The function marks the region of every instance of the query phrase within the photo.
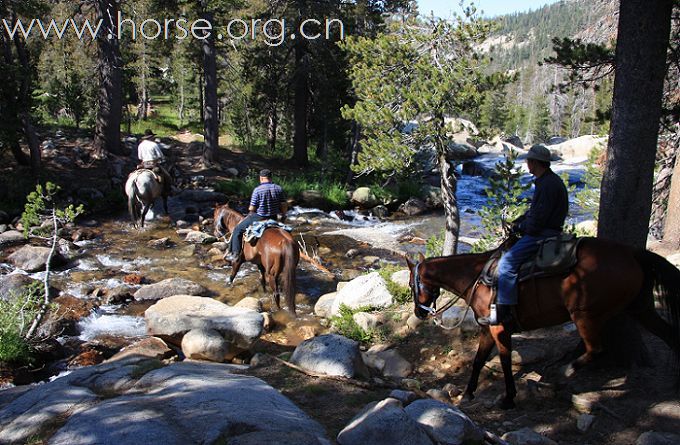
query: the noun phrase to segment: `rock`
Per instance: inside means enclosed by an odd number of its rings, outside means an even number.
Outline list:
[[[480,328],[476,321],[472,309],[466,311],[466,307],[452,306],[442,314],[441,320],[444,327],[449,328],[459,325],[463,332],[478,332]],[[461,325],[461,320],[463,320]]]
[[[258,298],[252,297],[245,297],[233,306],[247,309],[252,310],[258,312],[262,312],[263,310],[262,302]]]
[[[337,291],[320,296],[315,304],[314,309],[314,314],[319,317],[328,318],[331,316],[331,311],[333,303],[337,295]]]
[[[520,137],[516,135],[512,135],[512,136],[505,138],[504,141],[509,143],[516,147],[520,148],[520,149],[524,147],[523,143]]]
[[[426,391],[426,393],[431,399],[444,403],[450,403],[451,401],[449,398],[448,394],[444,391],[440,389],[437,389],[433,388]]]
[[[146,337],[130,345],[125,347],[120,351],[110,358],[106,362],[121,360],[131,357],[144,357],[161,360],[166,359],[175,354],[173,350],[169,348],[167,344],[162,340],[156,337]]]
[[[558,445],[556,442],[539,434],[527,427],[526,427],[519,430],[508,432],[503,435],[502,439],[509,442],[513,445]]]
[[[594,410],[601,397],[600,392],[587,392],[585,393],[577,394],[573,394],[571,398],[572,405],[579,413],[588,414],[592,413]]]
[[[408,269],[404,269],[393,273],[390,277],[391,281],[400,286],[405,288],[409,288],[410,272]]]
[[[23,233],[16,230],[7,230],[0,234],[0,248],[15,244],[24,243],[29,241],[24,237]]]
[[[121,304],[133,300],[134,288],[130,286],[125,285],[121,285],[111,289],[107,289],[104,293],[102,300],[103,304],[109,305],[114,304]]]
[[[238,177],[239,175],[239,170],[235,168],[231,167],[224,170],[225,173],[232,177]]]
[[[28,289],[31,284],[35,283],[39,283],[39,281],[35,280],[24,274],[10,274],[12,275],[0,276],[0,300],[8,301],[12,301]]]
[[[151,240],[147,243],[147,247],[159,249],[171,247],[172,243],[169,237],[165,237],[159,239]]]
[[[669,255],[666,259],[677,268],[680,269],[680,253],[677,254]]]
[[[442,389],[448,396],[451,399],[453,399],[461,394],[463,392],[457,386],[451,383],[447,383]]]
[[[223,252],[228,248],[228,243],[219,241],[212,244],[212,246],[213,248],[218,249]]]
[[[563,143],[567,141],[568,139],[564,137],[556,136],[551,136],[546,143],[546,145],[555,145]]]
[[[217,331],[210,329],[192,329],[183,336],[181,344],[182,351],[186,357],[190,359],[205,360],[216,362],[223,362],[228,355],[230,347],[229,343]]]
[[[388,398],[382,401],[369,404],[358,414],[352,420],[337,436],[337,444],[342,445],[355,445],[366,444],[379,445],[408,444],[429,445],[433,443],[425,432],[404,410],[401,403],[397,399]]]
[[[441,189],[442,188],[430,185],[424,185],[421,190],[421,199],[424,201],[428,208],[435,209],[443,207],[443,202],[441,193]]]
[[[376,264],[380,261],[380,257],[374,256],[367,256],[363,257],[363,263],[370,266]]]
[[[399,210],[405,214],[409,216],[416,216],[422,214],[428,210],[427,205],[421,200],[417,198],[410,198],[404,203],[400,206]]]
[[[359,312],[352,315],[354,321],[362,330],[366,332],[370,332],[376,329],[379,323],[379,319],[376,315],[364,312]]]
[[[361,276],[349,282],[342,290],[338,292],[331,309],[331,315],[337,315],[342,304],[354,309],[362,307],[381,308],[390,306],[394,302],[393,297],[387,289],[385,281],[376,271],[369,274]]]
[[[225,202],[229,199],[225,194],[208,190],[192,189],[184,189],[180,194],[175,197],[175,199],[190,203],[208,203]]]
[[[104,199],[104,194],[100,191],[94,188],[90,187],[84,187],[77,190],[77,197],[83,200],[92,202],[99,201]]]
[[[190,231],[186,236],[185,241],[188,242],[198,244],[210,244],[216,242],[217,238],[213,236],[203,232],[197,231]]]
[[[636,441],[634,445],[676,445],[680,444],[680,435],[666,432],[661,432],[649,431],[640,435]]]
[[[410,314],[407,320],[406,325],[410,330],[414,330],[423,323],[423,320],[419,319],[415,314]]]
[[[211,293],[205,288],[199,284],[182,278],[171,278],[149,285],[145,285],[135,292],[134,296],[135,300],[158,300],[176,295],[208,296]]]
[[[585,220],[575,225],[576,229],[591,236],[596,236],[597,232],[597,221],[593,220]]]
[[[319,208],[325,207],[326,201],[321,191],[315,190],[304,190],[301,194],[301,204],[306,207]]]
[[[262,335],[264,327],[264,320],[261,314],[248,309],[232,307],[210,298],[185,295],[177,295],[160,300],[146,310],[145,315],[148,334],[170,339],[176,343],[187,332],[193,329],[212,329],[216,331],[240,348],[247,349]]]
[[[349,258],[353,258],[360,254],[360,250],[358,249],[350,249],[345,253],[345,257]]]
[[[314,373],[352,378],[356,375],[367,375],[362,361],[359,349],[359,344],[355,341],[336,334],[327,334],[304,341],[297,346],[291,358],[290,362]]]
[[[176,221],[176,223],[175,224],[178,229],[183,230],[189,228],[191,224],[189,222],[179,219],[181,220]]]
[[[194,244],[190,244],[192,245],[185,246],[180,249],[177,251],[177,255],[181,257],[190,257],[195,255],[197,246]]]
[[[10,224],[10,218],[8,214],[4,211],[0,210],[0,224]]]
[[[0,224],[0,234],[5,232],[9,229],[8,228],[7,224]]]
[[[9,261],[18,268],[30,273],[37,272],[45,269],[46,265],[51,249],[46,247],[42,247],[27,245],[22,247],[8,257]],[[52,267],[62,265],[66,263],[66,259],[58,252],[55,252],[50,263]]]
[[[418,397],[415,392],[396,389],[390,393],[389,397],[399,400],[403,405],[407,405],[417,399]]]
[[[408,377],[413,372],[413,365],[406,360],[394,349],[388,349],[383,345],[375,345],[361,355],[366,365],[376,370],[386,377],[399,379]]]
[[[349,282],[350,281],[339,281],[336,286],[336,292],[342,291],[341,290],[345,287],[346,287]]]
[[[649,413],[656,417],[665,418],[676,422],[680,421],[680,402],[676,401],[664,401],[666,402],[661,402],[651,407]]]
[[[557,153],[562,159],[587,159],[592,150],[599,145],[606,148],[607,137],[601,137],[594,135],[585,135],[577,138],[568,140],[559,144],[553,145],[550,146],[550,150]]]
[[[595,419],[595,416],[588,414],[582,414],[578,416],[577,421],[577,429],[582,432],[586,432],[592,425]]]
[[[175,363],[165,367],[157,360],[132,357],[74,371],[68,375],[18,394],[0,414],[0,443],[26,443],[37,437],[47,437],[52,445],[118,444],[123,445],[162,443],[166,445],[223,443],[247,445],[272,443],[271,438],[282,438],[283,443],[325,445],[329,443],[322,426],[312,419],[276,390],[258,378],[232,373],[238,368],[232,365],[189,362]]]
[[[379,218],[384,218],[389,217],[390,213],[387,207],[383,205],[378,205],[374,207],[369,211],[372,216]]]
[[[351,199],[352,202],[358,205],[362,208],[370,208],[374,207],[379,204],[378,200],[369,187],[358,187],[353,193]]]
[[[89,316],[92,312],[95,306],[92,301],[78,298],[68,295],[62,295],[53,299],[48,314],[38,328],[36,335],[40,338],[48,338],[66,335],[79,335],[79,331],[77,324],[80,320]]]
[[[405,412],[424,429],[435,442],[442,445],[458,445],[468,443],[482,443],[486,432],[474,424],[471,419],[455,406],[435,400],[421,399],[413,402],[405,408]]]

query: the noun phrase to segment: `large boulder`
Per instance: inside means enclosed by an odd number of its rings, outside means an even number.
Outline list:
[[[175,197],[175,199],[184,201],[188,202],[199,203],[209,203],[226,202],[228,198],[225,194],[209,190],[193,189],[184,189],[180,194]]]
[[[192,230],[186,235],[185,240],[187,242],[197,244],[211,244],[217,241],[217,238],[207,233],[200,231]]]
[[[393,297],[388,290],[384,280],[376,271],[369,274],[361,276],[351,281],[338,292],[331,307],[331,315],[338,315],[340,306],[344,304],[350,308],[355,309],[362,307],[382,308],[390,306],[394,301]]]
[[[351,378],[357,375],[367,375],[366,370],[360,355],[359,344],[355,341],[336,334],[327,334],[303,341],[295,350],[290,361],[304,369],[316,373],[327,375]]]
[[[171,278],[149,285],[145,285],[135,292],[134,297],[137,300],[158,300],[176,295],[183,295],[206,296],[211,294],[208,290],[199,284],[182,278]]]
[[[634,445],[676,445],[680,444],[680,435],[673,433],[663,432],[647,431],[639,436]]]
[[[395,272],[391,275],[390,279],[396,284],[402,287],[408,288],[410,284],[410,272],[408,269],[404,269]]]
[[[50,248],[30,245],[27,245],[22,247],[7,258],[16,267],[30,273],[45,270],[46,266],[51,250]],[[66,263],[66,259],[56,250],[51,259],[50,264],[52,266],[59,266]]]
[[[442,188],[430,185],[424,185],[421,190],[421,198],[426,204],[429,208],[443,208],[443,201],[442,196],[441,189]]]
[[[229,344],[219,332],[211,329],[193,329],[183,336],[181,345],[182,351],[187,358],[191,359],[206,360],[216,362],[222,362],[227,358],[230,349]]]
[[[370,208],[374,207],[380,203],[369,187],[359,187],[353,192],[352,196],[351,201],[356,204],[363,208]]]
[[[422,427],[435,442],[441,445],[458,445],[470,443],[482,443],[486,433],[474,423],[470,418],[459,409],[453,405],[430,399],[421,399],[413,402],[405,408],[406,413]]]
[[[371,368],[375,369],[385,377],[395,378],[399,379],[408,377],[413,370],[413,365],[403,358],[396,350],[387,348],[383,345],[375,345],[361,355],[365,364]]]
[[[351,421],[337,436],[337,443],[341,445],[362,445],[366,444],[377,445],[409,444],[432,445],[433,442],[423,428],[406,413],[400,401],[392,398],[388,398],[382,401],[371,403],[358,414]]]
[[[598,146],[604,146],[607,141],[607,137],[600,137],[593,135],[586,135],[563,142],[559,144],[551,145],[550,150],[559,154],[562,159],[586,159],[589,155],[592,149]]]
[[[327,318],[330,317],[331,312],[333,303],[337,295],[337,292],[333,292],[331,293],[325,294],[320,297],[315,304],[314,309],[314,314],[319,317]]]
[[[411,198],[401,205],[399,210],[405,214],[409,216],[416,216],[421,214],[427,211],[428,209],[427,205],[421,200],[417,198]]]
[[[16,273],[10,275],[0,276],[0,300],[11,301],[26,291],[32,283],[38,283],[38,281],[33,279],[28,276],[23,274]]]
[[[27,241],[22,232],[14,230],[8,230],[0,233],[0,248],[15,244],[19,244]]]
[[[476,332],[480,329],[475,317],[472,309],[468,310],[464,307],[454,306],[448,309],[443,313],[441,318],[442,324],[445,328],[451,328],[455,326],[460,327],[462,332]]]
[[[526,427],[519,430],[508,432],[503,435],[502,439],[514,445],[559,445],[554,441],[544,436],[543,436],[529,428]]]
[[[231,343],[240,348],[248,349],[262,334],[264,329],[264,317],[259,313],[248,309],[232,307],[211,298],[183,295],[177,295],[160,300],[146,310],[145,315],[148,335],[156,335],[178,344],[184,334],[193,329],[211,329],[218,332]]]
[[[77,370],[66,376],[22,392],[17,392],[0,413],[0,443],[26,443],[38,437],[54,445],[116,444],[129,445],[144,443],[183,444],[250,444],[295,443],[306,445],[330,445],[323,427],[276,390],[258,378],[233,373],[241,368],[230,365],[190,362],[175,363],[165,367],[156,359],[131,357]]]

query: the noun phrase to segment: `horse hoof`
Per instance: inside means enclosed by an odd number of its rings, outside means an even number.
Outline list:
[[[572,377],[575,373],[576,372],[574,367],[572,364],[568,364],[561,368],[561,374],[563,378],[568,378]]]
[[[461,399],[461,402],[470,402],[476,397],[471,393],[464,393],[464,394]]]

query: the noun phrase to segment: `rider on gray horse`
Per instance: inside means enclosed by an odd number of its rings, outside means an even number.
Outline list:
[[[151,170],[161,179],[161,183],[163,187],[163,195],[168,196],[171,194],[171,189],[173,181],[170,175],[162,165],[165,160],[165,156],[160,148],[159,144],[154,141],[155,135],[152,130],[147,129],[138,147],[137,155],[140,162],[137,168],[143,168]]]

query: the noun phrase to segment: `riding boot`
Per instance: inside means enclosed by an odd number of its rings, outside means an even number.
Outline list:
[[[479,325],[486,326],[494,326],[502,324],[506,324],[513,321],[513,305],[497,304],[493,305],[492,303],[490,310],[490,313],[488,317],[480,317],[477,321]]]

